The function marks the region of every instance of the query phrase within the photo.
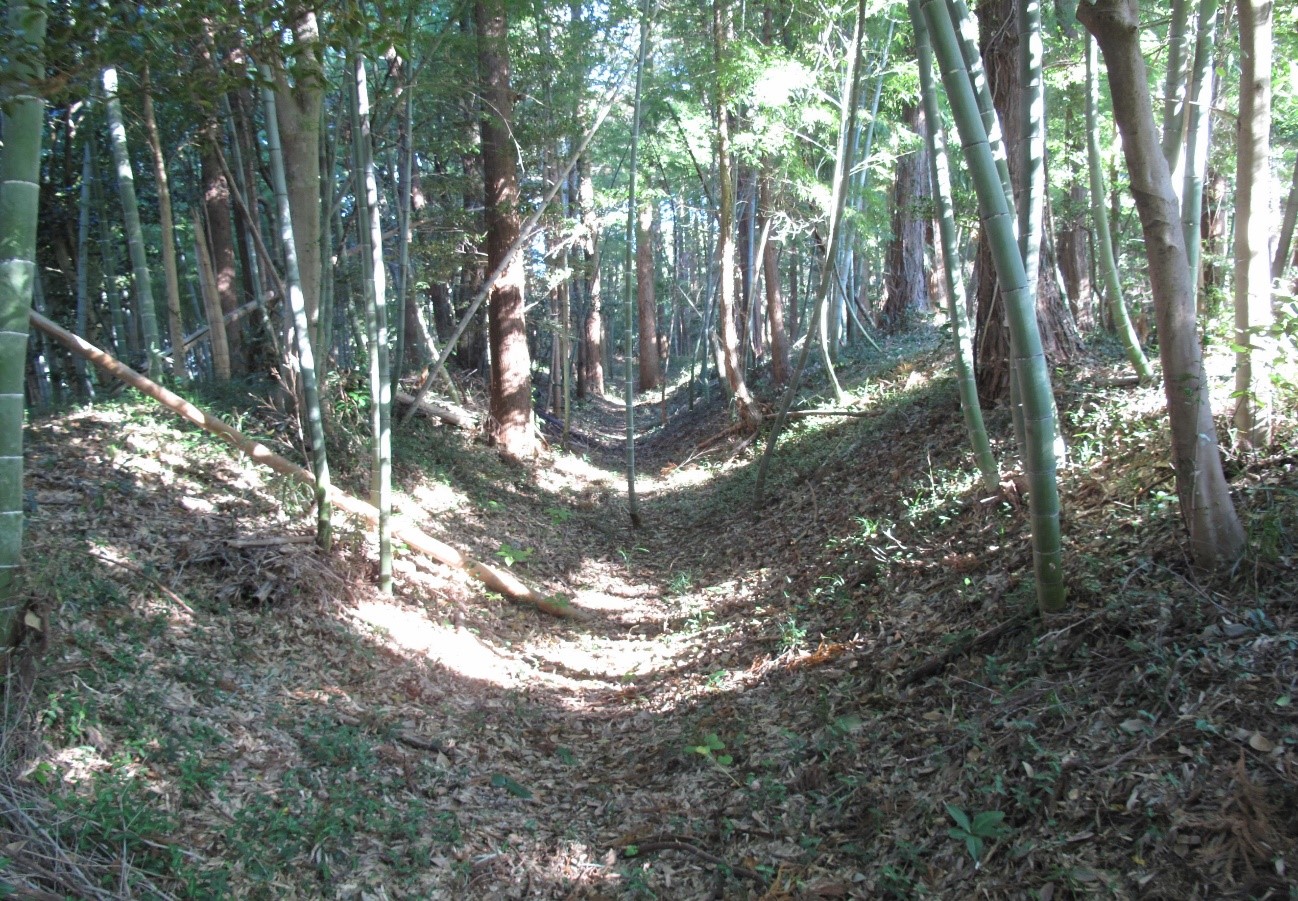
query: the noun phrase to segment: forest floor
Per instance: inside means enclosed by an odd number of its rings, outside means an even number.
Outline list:
[[[798,418],[779,444],[763,508],[754,507],[755,448],[738,440],[720,401],[687,409],[682,391],[639,408],[639,529],[630,528],[622,466],[623,407],[602,399],[576,406],[571,451],[552,448],[535,468],[510,468],[471,435],[418,419],[396,436],[398,510],[432,534],[582,608],[585,620],[560,620],[489,594],[457,572],[402,554],[392,598],[374,590],[375,548],[361,525],[340,519],[333,553],[314,549],[307,494],[136,396],[35,420],[28,431],[27,595],[50,625],[27,661],[33,682],[25,707],[9,710],[0,786],[0,897],[740,899],[847,898],[1294,898],[1298,860],[1298,439],[1290,410],[1275,445],[1258,453],[1229,447],[1226,462],[1253,551],[1228,577],[1204,578],[1191,568],[1178,518],[1160,389],[1107,386],[1119,369],[1092,361],[1058,381],[1073,462],[1061,473],[1070,603],[1065,614],[1036,614],[1026,509],[1013,472],[991,497],[974,476],[947,354],[930,337],[843,367],[852,415]],[[364,494],[363,411],[338,394],[333,462],[346,488]],[[272,442],[284,432],[265,408],[245,407],[237,425]],[[1008,416],[989,417],[1004,462]]]

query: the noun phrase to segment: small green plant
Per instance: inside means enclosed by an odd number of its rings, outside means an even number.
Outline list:
[[[561,525],[565,523],[573,517],[573,512],[569,509],[563,507],[551,506],[544,511],[554,524]]]
[[[686,749],[691,753],[698,754],[720,770],[738,787],[743,786],[731,773],[728,768],[733,764],[733,756],[725,752],[727,747],[714,731],[706,736],[701,744],[690,746]]]
[[[970,818],[966,812],[947,802],[946,809],[957,825],[948,830],[949,837],[963,841],[976,866],[980,865],[982,853],[986,842],[1007,835],[1010,829],[1004,823],[1004,812],[994,810],[981,812]]]
[[[697,633],[708,627],[715,619],[715,612],[703,605],[697,605],[690,610],[684,624],[685,630],[690,633]]]
[[[733,762],[732,756],[722,753],[718,753],[726,750],[726,745],[715,732],[707,735],[704,739],[702,744],[690,746],[688,750],[705,758],[723,767],[730,766]]]
[[[508,567],[512,567],[517,562],[527,562],[535,552],[531,549],[515,547],[505,541],[495,555],[503,560]]]
[[[694,584],[693,574],[688,570],[682,570],[673,574],[667,589],[669,596],[679,596],[687,594],[693,590]]]
[[[805,646],[807,630],[804,626],[799,626],[794,617],[790,615],[780,622],[780,653],[798,652]]]

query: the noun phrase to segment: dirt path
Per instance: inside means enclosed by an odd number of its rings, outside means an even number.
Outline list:
[[[1136,434],[1100,505],[1084,471],[1065,486],[1075,534],[1110,536],[1075,581],[1075,612],[1044,629],[1024,616],[1031,599],[1024,515],[1012,492],[988,504],[973,487],[949,383],[926,384],[909,369],[875,379],[868,420],[803,422],[785,437],[766,509],[752,510],[745,449],[732,461],[724,409],[698,410],[645,433],[639,447],[643,529],[631,530],[626,514],[619,405],[592,401],[575,418],[583,443],[528,473],[506,467],[463,435],[425,424],[398,437],[398,508],[428,531],[589,610],[589,622],[566,623],[490,596],[448,571],[403,558],[393,599],[373,591],[373,551],[365,534],[345,527],[330,559],[310,547],[302,492],[250,469],[216,444],[131,403],[35,424],[28,455],[33,597],[57,623],[33,704],[44,764],[60,778],[81,851],[111,882],[127,847],[132,864],[187,897],[314,898],[818,898],[965,894],[973,883],[993,898],[1106,884],[1120,898],[1157,879],[1171,897],[1203,897],[1293,844],[1286,811],[1293,722],[1276,723],[1298,617],[1290,604],[1271,607],[1266,626],[1213,635],[1216,591],[1173,576],[1174,532],[1121,528],[1157,466]],[[981,861],[951,836],[950,807],[1005,815],[1004,841],[988,836]],[[1189,647],[1253,679],[1221,696],[1220,675],[1182,663]],[[1194,829],[1203,855],[1187,858],[1167,835],[1176,823]],[[1130,671],[1161,661],[1174,681],[1130,681]],[[1219,810],[1252,811],[1239,829],[1209,818]],[[1182,783],[1151,785],[1141,774],[1179,768]],[[1237,769],[1241,746],[1267,763]],[[656,404],[637,419],[656,424]]]

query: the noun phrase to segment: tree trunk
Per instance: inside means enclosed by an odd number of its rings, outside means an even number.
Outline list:
[[[1189,261],[1192,292],[1197,300],[1199,294],[1202,250],[1202,216],[1204,196],[1204,181],[1207,170],[1212,118],[1210,112],[1215,83],[1215,72],[1212,59],[1219,0],[1200,0],[1194,60],[1189,92],[1190,103],[1187,118],[1187,139],[1185,155],[1185,183],[1182,195],[1182,223]]]
[[[317,374],[305,299],[302,289],[292,212],[288,194],[284,157],[279,133],[275,90],[263,86],[267,151],[271,164],[271,179],[275,197],[276,214],[285,266],[285,280],[297,349],[306,427],[315,485],[317,516],[317,544],[327,552],[332,543],[332,525],[329,495],[331,484],[327,457],[323,415],[318,388]],[[271,73],[263,67],[262,76],[268,81]]]
[[[581,377],[578,390],[578,397],[592,396],[602,397],[604,393],[602,298],[600,266],[600,226],[594,203],[594,190],[589,156],[583,154],[579,162],[579,198],[584,238],[582,273],[587,303],[582,325]]]
[[[1022,256],[1013,227],[1013,205],[1001,180],[948,11],[944,0],[924,0],[923,9],[943,75],[943,79],[960,132],[967,162],[975,185],[984,232],[991,239],[995,268],[1002,281],[1015,354],[1016,379],[1023,407],[1024,437],[1021,450],[1029,491],[1034,568],[1038,605],[1043,612],[1060,611],[1066,603],[1055,451],[1056,428],[1049,371]]]
[[[657,311],[654,242],[660,226],[655,202],[641,203],[636,231],[636,294],[639,324],[638,367],[639,390],[643,392],[657,388],[663,383],[658,350]]]
[[[884,331],[891,332],[902,330],[913,316],[930,308],[925,259],[925,229],[931,195],[927,149],[921,144],[920,148],[898,157],[896,176],[892,193],[892,237],[887,250],[887,267],[884,302],[880,319]],[[927,128],[922,108],[918,104],[906,103],[902,111],[902,120],[924,138]]]
[[[1059,224],[1056,245],[1059,256],[1058,263],[1079,329],[1086,330],[1096,327],[1095,296],[1091,273],[1091,257],[1089,247],[1089,232],[1085,225],[1085,218],[1080,212],[1086,209],[1089,195],[1079,178],[1070,184],[1066,217]]]
[[[474,9],[478,32],[478,50],[484,107],[481,130],[488,269],[493,271],[506,257],[519,234],[518,187],[512,130],[513,96],[510,84],[510,62],[507,44],[508,24],[503,0],[475,0]],[[488,326],[491,357],[489,433],[504,458],[517,461],[533,458],[538,450],[532,419],[530,364],[524,315],[524,261],[517,253],[505,272],[492,287],[488,303]]]
[[[1171,173],[1172,183],[1179,200],[1184,181],[1187,67],[1191,60],[1191,43],[1193,36],[1188,27],[1191,0],[1171,0],[1171,13],[1167,36],[1167,62],[1163,92],[1164,103],[1161,145]]]
[[[1103,201],[1106,195],[1100,158],[1098,130],[1098,63],[1093,40],[1086,38],[1086,107],[1088,167],[1090,174],[1093,222],[1095,229],[1101,275],[1108,298],[1111,321],[1125,348],[1129,359],[1139,379],[1143,382],[1153,378],[1153,371],[1143,351],[1123,296],[1120,274],[1114,252],[1107,213]]]
[[[1233,566],[1245,549],[1245,535],[1236,514],[1223,471],[1195,319],[1188,264],[1178,206],[1166,160],[1159,145],[1141,42],[1137,0],[1101,0],[1081,3],[1077,16],[1095,37],[1106,60],[1115,118],[1123,139],[1122,146],[1143,231],[1158,325],[1160,354],[1172,436],[1172,452],[1182,516],[1187,525],[1195,562],[1209,569]]]
[[[6,51],[0,59],[0,72],[8,93],[4,119],[4,139],[0,146],[0,265],[0,517],[0,648],[11,648],[17,637],[22,597],[14,591],[13,579],[20,565],[23,536],[23,386],[28,338],[28,319],[37,272],[36,239],[39,210],[41,143],[45,107],[36,87],[44,75],[45,3],[9,3],[7,18],[8,34]],[[0,670],[0,683],[8,673]]]
[[[167,171],[154,111],[152,95],[148,88],[148,67],[144,71],[145,90],[143,101],[144,122],[153,164],[159,209],[161,248],[165,279],[169,334],[172,351],[169,372],[183,383],[187,378],[184,344],[184,329],[180,306],[179,283],[174,239],[173,215]]]
[[[75,316],[76,332],[84,337],[88,330],[89,308],[89,239],[91,196],[93,173],[90,141],[83,143],[83,159],[78,208],[78,225],[76,267],[76,311]],[[79,389],[84,399],[93,402],[95,395],[94,386],[89,375],[89,370],[83,358],[76,357],[74,363]]]
[[[1004,138],[1011,182],[1015,187],[1022,184],[1022,93],[1017,29],[1005,25],[1017,21],[1016,0],[985,0],[979,5],[978,14],[983,46],[983,64]],[[977,305],[977,329],[975,341],[979,393],[984,405],[1007,399],[1010,394],[1010,341],[1003,300],[995,270],[989,235],[980,233],[974,276]],[[1039,266],[1033,288],[1043,346],[1052,365],[1068,363],[1080,350],[1080,342],[1067,311],[1055,280],[1053,266]],[[1021,189],[1014,187],[1015,198],[1021,194]]]
[[[203,132],[201,162],[206,231],[213,281],[222,314],[227,317],[239,308],[240,300],[237,285],[236,257],[231,218],[231,206],[229,185],[220,162],[218,146],[219,128],[214,118]],[[246,374],[242,326],[238,319],[226,321],[225,332],[229,350],[230,376],[237,377]]]
[[[285,20],[292,33],[292,42],[284,51],[292,57],[292,84],[284,66],[275,72],[276,106],[299,269],[300,283],[310,328],[309,339],[319,351],[322,368],[330,350],[323,346],[323,329],[319,308],[322,271],[322,234],[320,144],[325,79],[321,36],[316,13],[296,0],[289,3]]]
[[[768,238],[763,255],[763,279],[766,298],[766,311],[770,334],[770,361],[772,382],[775,387],[785,387],[789,377],[789,344],[786,330],[776,242]],[[764,168],[759,186],[759,210],[763,219],[762,229],[767,232],[773,213],[771,191],[771,181],[768,169]]]
[[[744,376],[742,350],[737,329],[735,219],[735,198],[730,141],[730,108],[725,81],[718,75],[716,87],[716,148],[719,181],[718,242],[720,273],[718,296],[718,320],[721,354],[726,382],[735,401],[739,418],[745,429],[756,430],[762,417],[750,393]],[[713,0],[713,38],[714,60],[719,67],[726,59],[730,25],[726,0]]]
[[[118,91],[118,77],[116,68],[109,66],[103,70],[102,79],[114,162],[136,292],[137,308],[144,351],[147,356],[149,369],[154,372],[161,371],[161,351],[152,286],[137,202],[124,122]]]
[[[1270,371],[1276,363],[1273,340],[1266,332],[1273,320],[1271,305],[1271,264],[1268,239],[1274,234],[1269,202],[1271,192],[1270,161],[1272,34],[1272,0],[1238,0],[1241,64],[1239,114],[1237,129],[1236,219],[1234,232],[1235,344],[1243,349],[1236,353],[1235,390],[1237,398],[1234,421],[1238,441],[1258,448],[1271,442],[1272,398]]]
[[[362,269],[365,286],[365,315],[369,347],[369,370],[372,442],[371,465],[371,504],[378,509],[379,572],[378,587],[380,594],[390,595],[392,591],[392,564],[391,483],[392,461],[391,427],[392,384],[389,364],[386,273],[384,262],[377,180],[373,159],[369,97],[364,56],[353,53],[350,83],[352,104],[353,171],[359,244],[362,249]]]
[[[208,338],[211,356],[213,378],[219,382],[228,382],[231,377],[231,367],[226,325],[220,301],[202,212],[195,208],[194,215],[195,255],[205,316],[208,327]]]
[[[1271,268],[1272,278],[1278,280],[1282,278],[1291,261],[1292,253],[1292,241],[1298,219],[1298,159],[1295,160],[1292,170],[1292,181],[1284,207],[1282,224]]]
[[[918,0],[909,0],[909,11],[914,29],[922,100],[929,127],[926,132],[931,191],[935,204],[944,269],[948,309],[954,333],[958,390],[963,415],[978,467],[983,477],[984,490],[990,493],[997,492],[999,484],[999,469],[992,451],[978,399],[973,370],[974,357],[958,248],[945,134],[941,122],[935,85],[933,81],[931,43]]]
[[[1205,180],[1203,208],[1200,227],[1202,252],[1200,259],[1202,290],[1198,293],[1203,299],[1202,315],[1210,318],[1216,315],[1224,302],[1226,286],[1226,267],[1222,262],[1227,255],[1228,221],[1227,207],[1229,186],[1224,174],[1209,167]]]

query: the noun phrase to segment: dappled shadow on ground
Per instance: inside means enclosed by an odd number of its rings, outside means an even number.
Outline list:
[[[1298,628],[1291,536],[1276,524],[1292,520],[1298,468],[1288,453],[1232,461],[1259,552],[1233,581],[1207,582],[1189,571],[1166,494],[1156,393],[1089,393],[1068,407],[1078,464],[1063,477],[1073,607],[1043,622],[1033,614],[1026,513],[1013,478],[992,498],[975,487],[946,360],[933,353],[907,365],[860,370],[851,403],[869,416],[801,419],[781,441],[764,509],[752,509],[753,446],[741,446],[720,403],[659,423],[656,405],[639,415],[643,529],[629,528],[617,446],[620,405],[596,399],[577,409],[576,431],[601,438],[530,471],[505,467],[465,436],[422,424],[399,439],[401,503],[427,530],[598,612],[589,622],[556,621],[490,596],[454,572],[403,559],[391,600],[372,591],[372,546],[348,526],[329,559],[295,539],[309,523],[302,492],[248,469],[217,445],[138,406],[76,414],[35,425],[29,451],[31,593],[57,624],[27,720],[40,742],[16,783],[45,789],[69,824],[54,831],[117,878],[124,860],[186,897],[735,898],[1113,894],[1122,897],[1264,896],[1284,884],[1298,826],[1293,705]]]

